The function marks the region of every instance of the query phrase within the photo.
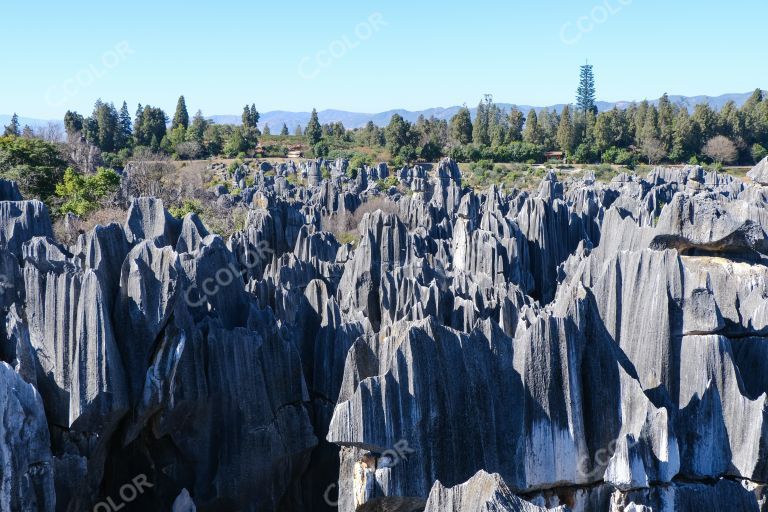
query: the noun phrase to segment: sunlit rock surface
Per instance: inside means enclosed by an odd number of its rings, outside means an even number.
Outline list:
[[[0,310],[4,318],[0,342],[0,509],[79,511],[114,497],[137,477],[150,484],[129,505],[145,510],[340,511],[370,510],[429,511],[678,511],[766,510],[768,471],[768,266],[766,160],[743,181],[694,167],[655,169],[645,176],[623,174],[601,183],[589,172],[575,178],[548,172],[534,191],[464,187],[459,166],[451,160],[409,168],[364,167],[352,178],[345,160],[238,168],[232,183],[217,192],[217,203],[249,207],[244,227],[226,239],[212,233],[194,213],[176,220],[158,199],[133,198],[124,223],[95,227],[68,246],[55,239],[48,210],[41,201],[24,201],[14,183],[0,180]]]

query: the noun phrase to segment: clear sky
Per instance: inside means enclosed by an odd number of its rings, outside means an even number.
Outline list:
[[[137,102],[159,106],[172,113],[178,96],[184,93],[190,112],[201,108],[206,115],[240,113],[244,103],[255,103],[260,111],[277,110],[305,111],[311,108],[377,112],[395,108],[418,109],[477,103],[484,93],[492,93],[497,101],[542,106],[573,101],[579,66],[587,59],[594,65],[599,99],[608,101],[656,98],[662,94],[715,95],[768,88],[765,27],[768,7],[766,0],[528,0],[474,0],[470,2],[420,0],[354,1],[217,1],[133,0],[125,2],[28,0],[3,2],[0,15],[5,50],[0,53],[0,114],[18,113],[23,117],[60,118],[68,108],[89,114],[97,97],[118,105],[125,99],[133,113]]]

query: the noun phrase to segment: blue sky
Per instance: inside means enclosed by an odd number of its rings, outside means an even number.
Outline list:
[[[328,109],[376,112],[394,108],[419,109],[476,103],[487,92],[500,102],[541,105],[573,101],[579,66],[588,58],[595,68],[599,99],[608,101],[656,98],[664,92],[687,95],[745,92],[758,87],[768,88],[764,26],[768,8],[766,0],[700,1],[620,0],[568,0],[440,2],[430,0],[331,2],[305,1],[275,2],[219,0],[211,2],[165,0],[120,2],[65,1],[4,2],[0,19],[6,48],[0,55],[0,114],[17,112],[24,117],[60,118],[68,108],[88,113],[97,97],[120,104],[124,98],[133,112],[138,101],[172,111],[180,93],[185,95],[190,110],[202,109],[206,115],[239,113],[245,103],[255,103],[260,111]]]

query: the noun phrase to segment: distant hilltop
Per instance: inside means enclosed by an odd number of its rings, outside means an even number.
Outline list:
[[[438,119],[451,119],[461,107],[453,106],[446,108],[433,108],[417,111],[410,111],[402,109],[396,109],[378,113],[363,113],[329,109],[318,112],[320,122],[324,124],[338,122],[342,122],[346,128],[352,129],[362,127],[370,121],[379,126],[386,126],[394,114],[398,114],[410,122],[415,122],[421,114],[428,118],[432,116]],[[675,104],[687,106],[690,111],[696,104],[705,103],[718,110],[729,101],[734,101],[739,107],[749,98],[753,91],[743,93],[724,94],[719,96],[708,96],[704,95],[694,96],[670,95],[670,101]],[[311,112],[269,111],[261,113],[260,128],[268,123],[273,133],[279,131],[283,124],[287,125],[292,134],[297,125],[307,126]],[[214,115],[207,118],[219,124],[241,124],[241,114],[235,115]],[[598,111],[610,110],[615,107],[624,108],[639,101],[627,101],[609,102],[597,101]],[[516,104],[517,108],[525,114],[532,109],[539,112],[545,108],[559,112],[566,105],[534,106]],[[51,120],[38,119],[19,117],[20,126],[28,125],[34,128],[47,125]],[[10,123],[11,113],[0,115],[0,127]],[[508,110],[514,105],[510,103],[497,103],[500,107]],[[649,100],[649,103],[657,104],[659,99]],[[476,108],[470,107],[471,113],[475,115]],[[56,119],[55,122],[61,123],[62,119]]]

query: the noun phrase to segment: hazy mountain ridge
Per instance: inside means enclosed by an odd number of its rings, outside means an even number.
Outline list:
[[[446,108],[438,107],[415,111],[395,109],[377,113],[362,113],[331,109],[318,111],[320,123],[342,122],[346,128],[362,128],[369,120],[380,126],[386,126],[395,112],[410,122],[415,122],[421,114],[427,117],[433,116],[439,119],[450,119],[462,106],[453,106]],[[261,113],[260,127],[269,124],[272,133],[278,133],[284,123],[292,134],[298,124],[305,127],[309,120],[311,113],[276,110]],[[739,107],[750,97],[752,91],[744,93],[732,93],[715,96],[699,95],[695,96],[669,95],[670,100],[674,103],[687,106],[689,110],[699,103],[705,102],[715,109],[720,109],[729,101],[734,101]],[[241,124],[241,115],[214,115],[207,117],[219,124]],[[622,101],[612,102],[598,101],[597,106],[600,111],[609,110],[615,107],[626,108],[637,101]],[[21,126],[28,125],[34,128],[47,125],[50,120],[20,117],[19,122]],[[539,112],[545,108],[561,111],[565,104],[561,104],[547,106],[515,105],[526,114],[531,108]],[[0,115],[0,128],[10,123],[11,115]],[[515,104],[509,103],[498,103],[502,108],[509,110]],[[658,104],[658,99],[648,101],[653,104]],[[476,108],[472,107],[471,112],[474,118]],[[60,119],[53,122],[61,123]],[[168,110],[169,116],[173,112]]]

